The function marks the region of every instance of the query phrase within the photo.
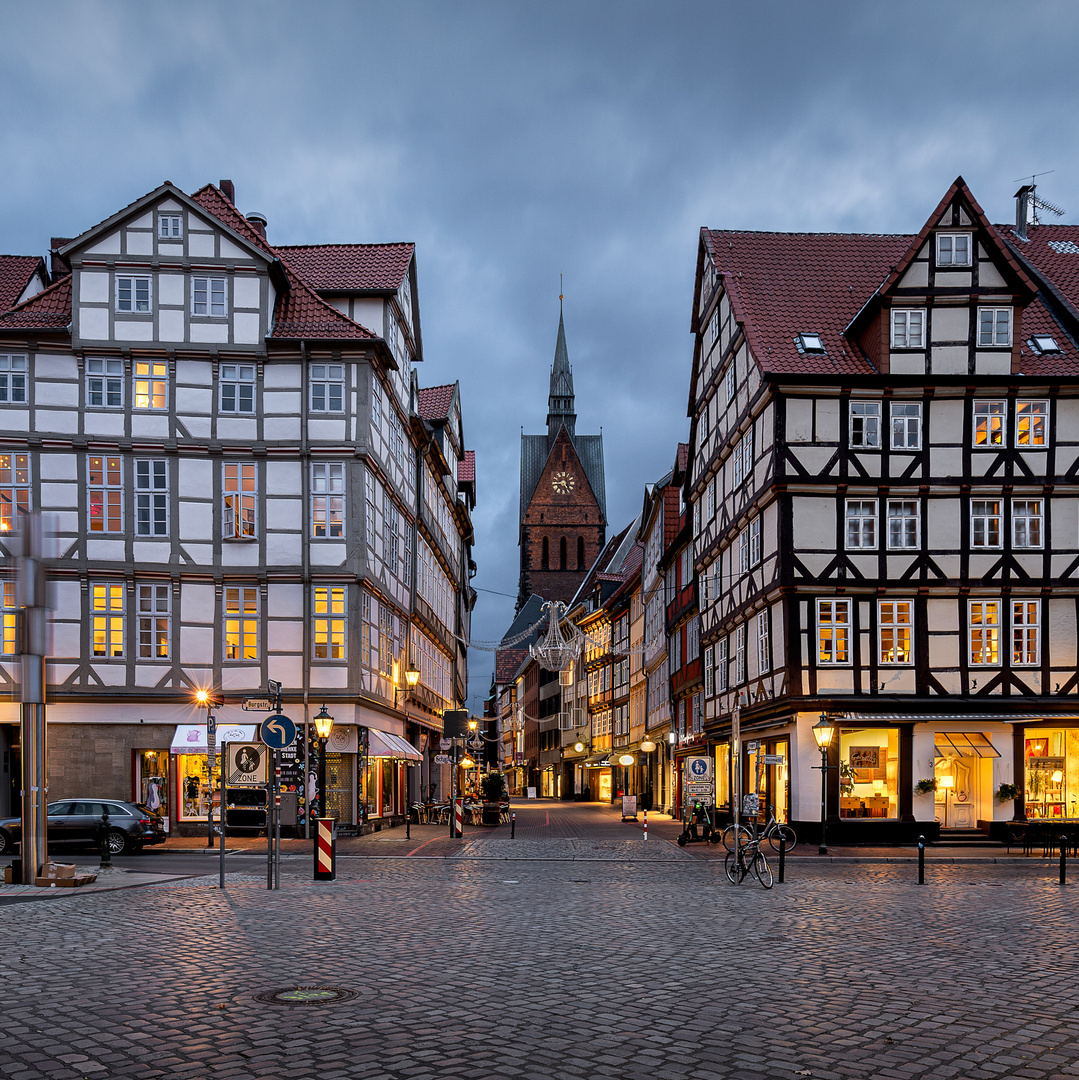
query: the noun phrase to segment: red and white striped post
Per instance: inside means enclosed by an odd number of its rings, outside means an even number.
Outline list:
[[[336,880],[336,820],[332,818],[316,818],[316,831],[314,853],[314,880]]]
[[[647,841],[648,835],[648,826],[647,809],[643,813],[644,823],[643,827],[644,835],[644,840]]]
[[[453,803],[452,826],[452,837],[458,838],[463,836],[464,809],[464,798],[459,796],[454,798]]]

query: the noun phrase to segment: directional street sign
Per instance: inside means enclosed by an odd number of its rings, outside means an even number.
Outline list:
[[[263,743],[274,749],[283,749],[291,745],[296,740],[297,730],[295,723],[289,718],[282,714],[277,714],[262,722],[260,736]]]
[[[262,711],[269,712],[274,711],[275,707],[274,703],[268,698],[262,697],[252,697],[243,699],[241,706],[244,711]]]
[[[767,754],[760,757],[760,761],[762,765],[782,765],[785,761],[785,756],[778,754]]]
[[[434,762],[437,764],[452,764],[452,759],[450,755],[446,754],[438,754],[434,756]]]
[[[267,685],[268,693],[272,696],[279,696],[281,692],[281,684],[279,681],[267,679]]]

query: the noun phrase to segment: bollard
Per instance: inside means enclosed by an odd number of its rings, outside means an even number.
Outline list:
[[[786,849],[785,838],[781,833],[780,838],[779,856],[778,883],[784,883],[785,879],[785,855]]]
[[[411,808],[409,808],[406,813],[406,840],[410,840]]]
[[[643,827],[644,837],[644,841],[648,840],[647,839],[648,833],[648,825],[647,810],[643,811],[644,821]]]
[[[925,840],[924,835],[920,835],[918,839],[918,885],[924,885],[925,881]]]
[[[111,856],[108,839],[109,833],[109,816],[107,807],[103,807],[103,811],[100,828],[98,834],[98,839],[100,858],[99,869],[109,869],[112,867]]]
[[[511,839],[514,839],[515,835],[515,813],[511,813]]]
[[[315,820],[316,832],[314,848],[314,866],[313,881],[332,881],[336,879],[336,819],[317,817]]]
[[[1062,834],[1060,838],[1060,854],[1059,877],[1059,884],[1062,886],[1066,885],[1066,860],[1068,837]]]

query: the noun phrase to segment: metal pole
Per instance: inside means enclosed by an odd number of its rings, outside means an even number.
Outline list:
[[[281,823],[280,802],[281,778],[281,767],[278,752],[274,750],[274,844],[275,848],[274,859],[274,889],[280,889],[280,860]]]
[[[1066,860],[1068,839],[1066,835],[1061,835],[1060,840],[1059,884],[1062,886],[1066,885]]]
[[[220,785],[220,803],[221,825],[219,837],[219,888],[224,890],[225,884],[225,819],[226,791],[225,787],[227,770],[224,764],[228,756],[228,743],[223,748],[223,766],[221,770]]]
[[[212,774],[216,759],[216,727],[210,706],[207,705],[207,755],[208,777],[208,789],[209,795],[207,813],[207,847],[211,850],[214,846],[213,817],[212,795],[213,791]]]
[[[828,852],[826,840],[826,821],[827,781],[827,747],[821,747],[822,763],[821,767],[822,777],[821,812],[821,837],[818,854],[825,856]]]
[[[515,812],[511,812],[511,840],[515,838]]]
[[[785,879],[785,856],[786,848],[785,837],[781,831],[780,836],[779,863],[778,872],[778,883],[784,883]]]
[[[273,885],[273,824],[274,802],[274,773],[272,772],[268,775],[267,786],[268,803],[267,834],[267,889],[272,891]],[[276,755],[274,749],[268,749],[271,770],[276,764],[275,759]],[[306,785],[306,774],[304,781]]]
[[[925,881],[925,839],[924,835],[920,835],[918,839],[918,885],[924,885]]]
[[[453,744],[451,782],[451,804],[449,817],[450,825],[450,834],[451,838],[456,838],[456,799],[457,787],[456,783],[457,777],[457,739],[453,738]]]

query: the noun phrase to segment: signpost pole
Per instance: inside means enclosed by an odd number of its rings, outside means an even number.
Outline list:
[[[281,816],[280,807],[281,769],[278,751],[274,750],[273,754],[274,776],[274,814],[273,818],[274,826],[275,862],[274,885],[275,890],[280,888],[280,864]]]
[[[207,824],[208,828],[207,847],[211,850],[214,846],[212,791],[212,773],[216,760],[216,719],[207,705],[207,753],[208,775],[208,793]]]
[[[219,888],[224,890],[225,884],[225,830],[226,782],[227,764],[229,760],[229,744],[225,743],[223,747],[221,772],[220,777],[220,808],[219,812],[220,820],[219,855]]]
[[[741,742],[740,719],[740,707],[736,705],[732,711],[732,753],[731,757],[732,769],[731,785],[732,795],[733,822],[736,835],[740,822],[741,792]]]
[[[267,776],[268,809],[267,832],[267,890],[273,890],[273,835],[274,793],[274,780],[276,772],[276,768]],[[271,756],[271,765],[276,766],[275,754],[272,749],[268,751]]]

